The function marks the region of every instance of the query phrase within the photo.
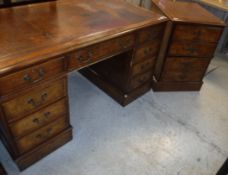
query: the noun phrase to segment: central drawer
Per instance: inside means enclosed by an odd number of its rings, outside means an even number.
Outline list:
[[[58,134],[64,130],[69,127],[69,123],[67,118],[64,116],[50,124],[28,135],[16,141],[19,152],[22,154],[28,151],[42,143],[48,140],[52,137]]]
[[[39,111],[20,120],[11,124],[10,127],[11,130],[13,135],[16,137],[18,137],[29,133],[30,132],[35,130],[49,123],[59,117],[67,114],[67,99],[63,99],[47,107],[42,109]]]
[[[27,115],[37,110],[42,107],[51,103],[61,98],[66,95],[65,79],[61,79],[61,80],[55,82],[50,85],[43,87],[38,87],[33,89],[28,92],[13,99],[3,103],[2,105],[3,111],[6,117],[8,122],[10,122],[17,119]]]
[[[122,37],[117,38],[113,39],[94,45],[81,49],[73,53],[71,53],[68,62],[68,67],[70,70],[79,69],[83,67],[98,61],[107,57],[110,57],[122,52],[133,47],[135,40],[134,34],[129,34]]]

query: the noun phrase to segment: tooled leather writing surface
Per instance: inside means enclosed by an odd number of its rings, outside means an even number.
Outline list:
[[[95,43],[110,37],[113,37],[119,34],[159,22],[159,20],[167,20],[164,16],[150,12],[145,10],[141,10],[125,2],[118,0],[60,0],[56,2],[49,2],[41,4],[35,4],[26,6],[0,10],[0,75],[21,66],[34,63],[37,61],[42,60],[61,54],[68,52],[88,44]]]

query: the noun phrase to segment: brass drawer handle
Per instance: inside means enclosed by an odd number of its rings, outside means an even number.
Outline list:
[[[47,134],[51,134],[53,130],[52,128],[48,128],[47,130]]]
[[[128,42],[126,39],[126,41],[122,39],[123,40],[119,40],[119,44],[121,48],[126,49],[129,47],[130,40],[130,38]]]
[[[36,118],[34,120],[33,118],[33,123],[40,125],[38,124],[40,124],[40,120]]]
[[[35,101],[33,98],[29,99],[27,103],[33,106],[33,107],[37,107],[44,103],[46,100],[48,96],[48,95],[49,94],[45,93],[41,95],[41,100],[39,101]]]
[[[78,57],[79,62],[86,63],[88,63],[92,61],[93,56],[94,56],[92,52],[90,52],[92,51],[88,52],[88,56],[84,56],[80,55]]]
[[[44,115],[46,118],[49,118],[51,114],[51,112],[45,112]]]
[[[44,112],[44,116],[45,118],[44,119],[40,121],[40,119],[36,118],[34,118],[32,122],[38,125],[43,124],[41,123],[45,122],[45,120],[49,119],[49,118],[51,114],[50,112],[46,112],[45,114]]]
[[[27,74],[23,77],[24,80],[29,83],[36,83],[44,79],[45,74],[45,70],[42,68],[38,69],[40,70],[32,70],[32,72],[37,72],[38,76],[38,79],[33,79],[31,75]]]
[[[46,130],[46,134],[38,134],[34,137],[38,139],[43,139],[41,140],[48,138],[52,133],[53,129],[51,128],[49,128]]]

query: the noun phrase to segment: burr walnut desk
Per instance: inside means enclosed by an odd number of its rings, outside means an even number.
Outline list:
[[[124,60],[124,67],[113,67],[113,69],[118,69],[131,83],[124,83],[125,87],[131,95],[131,100],[149,89],[149,85],[152,79],[152,71],[149,69],[153,66],[162,36],[163,28],[167,20],[165,16],[147,11],[131,5],[121,0],[60,0],[56,2],[49,2],[41,4],[36,4],[0,10],[0,127],[1,139],[18,166],[22,170],[31,165],[59,147],[72,139],[72,128],[70,124],[68,106],[67,77],[67,73],[72,71],[81,69],[111,57],[121,62]],[[110,76],[110,78],[114,78],[118,75]],[[128,99],[128,95],[123,97]]]
[[[224,22],[220,20],[196,3],[170,0],[152,0],[152,10],[166,15],[169,19],[164,36],[163,41],[156,65],[153,81],[153,89],[156,91],[167,91],[196,90],[200,90],[203,83],[203,78],[210,62],[213,56],[219,40],[224,28]]]

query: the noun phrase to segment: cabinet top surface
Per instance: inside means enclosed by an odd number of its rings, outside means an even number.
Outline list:
[[[198,2],[206,4],[213,7],[226,11],[228,11],[228,0],[201,0]]]
[[[153,3],[165,14],[173,21],[179,22],[177,21],[183,22],[196,23],[214,25],[218,25],[224,26],[224,22],[212,14],[202,7],[197,3],[193,2],[187,2],[176,0],[152,0]]]
[[[167,20],[167,18],[161,15],[139,8],[121,0],[59,0],[56,2],[50,2],[23,6],[0,10],[0,75],[21,66],[27,65],[74,50],[78,48],[117,36],[131,31],[162,22]]]

